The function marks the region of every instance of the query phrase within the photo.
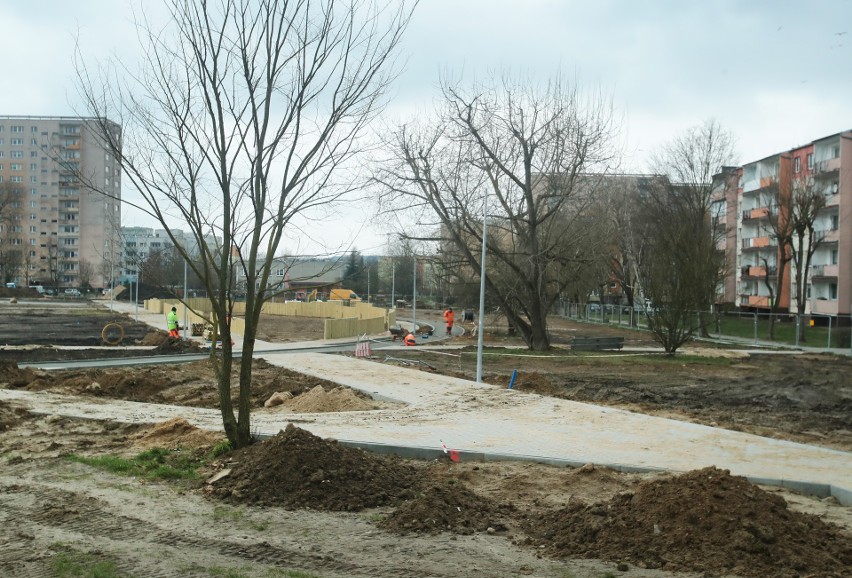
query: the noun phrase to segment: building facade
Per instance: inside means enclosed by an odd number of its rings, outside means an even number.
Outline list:
[[[14,192],[14,206],[0,233],[0,252],[7,256],[13,251],[20,259],[13,276],[18,285],[35,284],[59,287],[106,287],[118,271],[120,250],[119,234],[121,217],[121,169],[119,161],[110,154],[96,137],[101,120],[75,117],[0,116],[0,185]],[[106,122],[120,140],[121,129],[118,124]]]
[[[753,310],[769,310],[775,300],[779,311],[797,311],[797,278],[807,279],[803,293],[806,313],[831,316],[852,314],[852,131],[844,131],[736,168],[726,168],[715,178],[715,201],[726,206],[718,223],[726,231],[724,247],[728,272],[726,281],[720,295],[720,301]],[[785,235],[794,234],[785,226],[791,222],[790,212],[803,209],[793,207],[797,192],[806,191],[818,200],[813,212],[812,233],[807,233],[805,244],[784,242]],[[801,273],[791,252],[799,247],[805,252],[812,250],[810,264],[801,259]]]

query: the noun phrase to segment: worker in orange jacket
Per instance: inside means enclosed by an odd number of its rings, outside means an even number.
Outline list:
[[[452,330],[454,322],[455,315],[452,308],[448,306],[447,310],[444,311],[443,316],[446,322],[446,336],[452,336]]]
[[[408,332],[405,336],[403,340],[403,344],[406,346],[414,346],[416,345],[416,341],[415,336],[413,332]]]

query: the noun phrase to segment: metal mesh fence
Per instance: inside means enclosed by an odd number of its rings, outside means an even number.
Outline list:
[[[852,349],[852,330],[852,316],[846,315],[835,316],[815,314],[798,315],[794,313],[776,314],[740,311],[697,311],[693,313],[697,325],[702,325],[709,337],[746,343],[813,347],[829,349]],[[653,315],[653,310],[646,311],[641,307],[629,307],[624,305],[589,303],[584,304],[562,301],[556,304],[555,313],[563,317],[579,319],[589,322],[643,329],[648,329],[648,314]]]

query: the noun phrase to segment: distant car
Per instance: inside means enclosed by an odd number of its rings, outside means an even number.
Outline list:
[[[64,295],[70,297],[80,297],[81,293],[78,289],[74,288],[66,288],[64,291]]]
[[[8,282],[10,283],[6,283],[6,288],[15,289],[17,288],[17,284],[13,282]]]

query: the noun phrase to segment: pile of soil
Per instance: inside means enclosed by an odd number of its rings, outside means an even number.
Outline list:
[[[335,412],[354,411],[366,411],[377,409],[380,405],[364,394],[345,387],[337,387],[327,391],[320,384],[307,392],[292,398],[284,402],[283,406],[294,412],[301,413]]]
[[[415,498],[404,503],[378,525],[383,529],[401,534],[414,533],[434,533],[446,532],[467,535],[477,532],[487,532],[491,533],[504,532],[508,529],[509,520],[514,513],[514,508],[500,505],[485,497],[480,496],[461,484],[446,483],[438,485],[431,485]]]
[[[34,378],[34,374],[32,370],[28,368],[20,369],[16,362],[0,360],[0,387],[14,388],[23,387],[30,383]]]
[[[331,511],[356,511],[390,504],[413,496],[418,478],[415,468],[403,463],[397,458],[372,454],[363,450],[339,445],[335,440],[324,440],[289,423],[286,429],[271,438],[231,453],[223,466],[231,469],[230,473],[216,481],[207,493],[233,503],[284,507],[288,509],[309,509]]]
[[[24,387],[29,391],[46,391],[67,395],[122,399],[131,401],[213,408],[219,408],[217,387],[212,361],[206,359],[198,362],[133,367],[49,371],[20,369],[13,363],[0,364],[0,387]],[[339,392],[328,399],[313,390],[319,387],[329,392],[341,388],[336,383],[272,365],[261,359],[253,360],[251,406],[259,409],[274,392],[290,392],[293,396],[294,411],[340,411],[336,409],[323,409],[323,400],[350,411],[386,406],[369,400],[350,390],[346,393]],[[239,390],[239,363],[234,363],[232,370],[232,400],[236,403]],[[299,397],[314,391],[310,400],[300,403]]]
[[[163,334],[164,338],[151,352],[152,355],[170,354],[179,353],[204,353],[207,351],[196,342],[191,340],[176,339],[168,336],[168,334]],[[149,334],[145,337],[149,342],[157,338],[149,339]]]
[[[142,449],[159,448],[207,451],[225,438],[221,433],[203,430],[191,424],[182,418],[175,418],[155,425],[131,437],[134,447]]]
[[[560,510],[531,518],[527,524],[528,543],[546,547],[543,551],[556,558],[597,558],[672,571],[688,570],[758,577],[794,577],[804,575],[827,577],[845,576],[852,565],[852,539],[815,516],[791,511],[784,500],[753,485],[744,478],[712,467],[640,485],[634,493],[625,492],[608,501],[587,505],[575,502]]]

